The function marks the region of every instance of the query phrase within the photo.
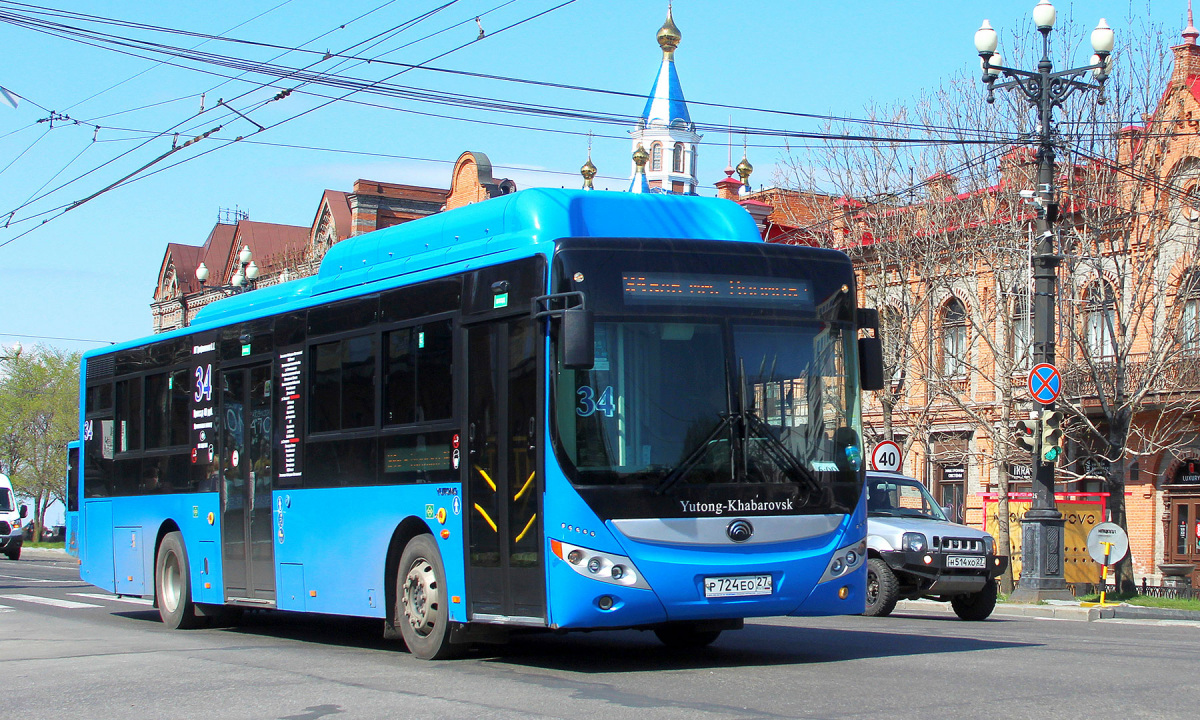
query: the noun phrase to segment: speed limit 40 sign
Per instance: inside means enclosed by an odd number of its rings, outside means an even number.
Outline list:
[[[889,440],[879,442],[874,448],[871,457],[871,466],[875,471],[900,472],[902,458],[901,450],[898,444]]]

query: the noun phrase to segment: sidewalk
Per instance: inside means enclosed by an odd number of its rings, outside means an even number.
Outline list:
[[[39,548],[24,546],[21,551],[21,559],[67,560],[73,560],[73,558],[64,551],[59,549]]]
[[[1081,607],[1078,602],[1062,601],[1051,601],[1045,604],[997,603],[993,616],[1017,616],[1088,622],[1108,619],[1131,620],[1163,620],[1193,622],[1200,623],[1200,611],[1193,611],[1123,605],[1101,607]],[[897,603],[895,613],[937,613],[953,615],[953,610],[949,603],[926,600],[902,600]]]

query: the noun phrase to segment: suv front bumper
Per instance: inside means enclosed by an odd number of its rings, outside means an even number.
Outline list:
[[[10,552],[22,546],[23,542],[23,536],[20,530],[16,530],[13,535],[0,535],[0,552]]]
[[[931,551],[918,552],[902,551],[882,551],[879,555],[899,577],[903,585],[909,585],[908,578],[915,579],[924,593],[949,595],[976,592],[983,588],[984,583],[1001,575],[1008,565],[1009,557],[992,554],[985,555]],[[966,567],[950,566],[951,558],[983,559],[983,567]]]

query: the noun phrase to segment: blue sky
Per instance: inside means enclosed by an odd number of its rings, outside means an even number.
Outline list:
[[[579,186],[578,169],[586,157],[589,131],[601,186],[625,188],[630,149],[626,127],[507,114],[355,95],[351,98],[391,105],[394,110],[337,102],[247,139],[266,144],[238,143],[195,157],[237,135],[250,136],[255,125],[211,110],[218,98],[236,98],[256,84],[172,67],[0,23],[5,62],[0,67],[0,84],[25,98],[16,110],[0,105],[0,346],[44,342],[67,349],[91,349],[98,343],[75,340],[38,341],[35,335],[117,342],[150,333],[150,296],[167,242],[202,243],[222,208],[245,208],[253,220],[308,226],[324,188],[348,191],[356,178],[447,187],[451,164],[464,149],[486,152],[501,175],[523,186]],[[696,100],[808,113],[861,116],[866,104],[900,102],[978,65],[971,38],[985,16],[1003,34],[1029,23],[1033,0],[978,2],[848,2],[676,0],[673,13],[683,37],[675,62],[696,122],[740,124],[810,131],[820,129],[815,121],[697,106]],[[360,54],[373,57],[444,28],[451,29],[386,55],[387,60],[419,64],[476,38],[478,14],[486,36],[431,63],[438,67],[637,93],[648,92],[662,55],[653,37],[665,17],[666,2],[642,0],[579,0],[502,33],[500,29],[560,4],[561,0],[459,0],[430,18]],[[311,0],[255,0],[194,2],[55,2],[56,9],[292,47],[328,32],[308,49],[339,52],[448,1],[411,0],[334,3]],[[136,146],[147,133],[182,128],[181,140],[223,123],[221,132],[151,169],[188,157],[196,158],[100,196],[18,238],[50,214],[3,229],[10,210]],[[391,82],[460,94],[621,114],[639,114],[644,101],[412,70]],[[1184,24],[1186,0],[1093,0],[1058,4],[1060,19],[1073,14],[1089,28],[1103,15],[1118,29],[1130,15],[1164,25],[1173,44]],[[87,197],[171,149],[169,134],[15,213],[14,220]],[[700,153],[700,181],[711,188],[726,164],[726,134],[709,132]],[[317,105],[314,99],[296,94],[249,113],[251,120],[267,127]],[[770,138],[749,149],[754,185],[768,184],[783,148]],[[278,53],[264,48],[211,41],[200,50],[263,61]],[[189,48],[202,41],[194,37],[152,35],[123,27],[87,27]],[[397,70],[373,64],[340,70],[375,81]],[[293,53],[274,61],[297,68],[315,59]],[[49,109],[87,123],[42,122]],[[203,91],[208,112],[195,118]],[[269,95],[262,89],[233,106]],[[0,0],[0,11],[24,12]],[[458,117],[439,119],[409,111]]]

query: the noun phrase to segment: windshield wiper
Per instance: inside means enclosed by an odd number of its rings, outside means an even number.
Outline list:
[[[769,425],[758,416],[754,407],[747,407],[749,394],[745,377],[744,361],[739,360],[738,397],[742,431],[740,435],[742,442],[740,454],[742,462],[742,477],[749,477],[749,455],[748,446],[751,430],[760,438],[766,441],[765,449],[767,454],[785,473],[808,487],[809,492],[822,496],[824,492],[818,480],[804,464],[797,460],[791,450],[774,434]],[[773,359],[768,382],[773,381],[775,370],[775,359]],[[765,361],[765,357],[759,371],[761,377]]]
[[[769,425],[760,418],[753,411],[749,411],[742,421],[755,433],[754,437],[765,441],[764,450],[769,457],[790,476],[794,479],[798,479],[807,486],[809,491],[818,495],[823,495],[824,490],[815,476],[804,464],[797,460],[791,451],[772,431]],[[748,454],[744,448],[743,454]]]
[[[711,443],[717,439],[730,428],[736,416],[735,414],[728,414],[723,416],[721,420],[707,438],[686,456],[683,461],[662,480],[652,491],[656,494],[663,494],[680,480],[704,457]]]

